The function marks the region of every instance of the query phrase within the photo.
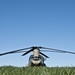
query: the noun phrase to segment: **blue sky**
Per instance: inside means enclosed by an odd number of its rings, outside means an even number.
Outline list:
[[[33,46],[42,46],[60,49],[71,51],[75,52],[75,0],[0,0],[0,53],[9,51],[17,49],[30,47]],[[48,65],[46,66],[75,66],[75,55],[70,54],[66,54],[50,53],[49,54],[48,52],[44,54],[47,54],[50,58],[44,62]],[[31,53],[25,56],[26,57],[21,57],[21,54],[18,54],[8,55],[0,57],[0,66],[6,65],[21,66],[25,66],[28,62],[28,58]]]

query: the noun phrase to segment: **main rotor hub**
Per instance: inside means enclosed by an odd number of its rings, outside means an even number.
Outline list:
[[[33,46],[32,49],[38,49],[38,51],[40,47],[41,49],[41,46],[37,47],[39,46]]]

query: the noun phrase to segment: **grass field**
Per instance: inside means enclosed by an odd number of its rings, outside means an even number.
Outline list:
[[[0,67],[0,75],[75,75],[75,67],[49,67],[51,68],[47,67],[19,67],[7,66],[4,66]]]

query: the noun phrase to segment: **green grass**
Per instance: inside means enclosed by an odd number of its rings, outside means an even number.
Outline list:
[[[47,67],[19,67],[7,66],[4,66],[0,67],[0,75],[75,75],[75,67],[49,67],[51,68]]]

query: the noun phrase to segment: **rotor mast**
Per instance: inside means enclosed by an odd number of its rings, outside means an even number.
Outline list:
[[[36,47],[35,47],[33,51],[33,55],[38,57],[40,53],[39,49]]]

